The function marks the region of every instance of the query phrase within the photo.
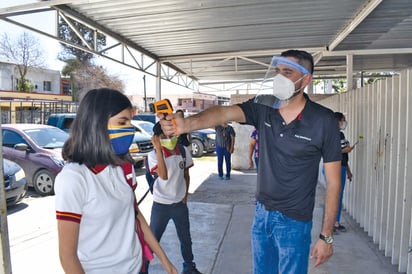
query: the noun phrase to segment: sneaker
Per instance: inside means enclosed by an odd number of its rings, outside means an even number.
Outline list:
[[[197,270],[196,265],[196,264],[192,262],[193,263],[186,264],[185,262],[183,265],[184,271],[183,269],[182,274],[202,274],[201,272]]]
[[[219,176],[220,181],[221,180],[224,180],[224,177],[223,176]]]
[[[230,180],[230,177],[227,176],[223,179],[226,180]]]
[[[335,224],[334,231],[335,229],[341,232],[346,232],[346,227],[340,224],[337,226]]]

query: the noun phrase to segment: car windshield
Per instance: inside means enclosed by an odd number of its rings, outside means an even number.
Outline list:
[[[63,147],[64,143],[68,138],[69,134],[57,128],[38,128],[36,129],[28,129],[23,131],[35,142],[35,143],[41,147],[46,148],[59,148]]]
[[[142,123],[140,124],[139,124],[143,129],[145,131],[151,135],[153,135],[153,125],[155,124],[149,123]]]

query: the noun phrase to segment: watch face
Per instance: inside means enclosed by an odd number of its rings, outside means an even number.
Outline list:
[[[326,235],[320,234],[320,239],[324,240],[326,243],[331,244],[332,244],[334,240],[333,237],[333,236]]]
[[[326,235],[325,240],[328,244],[332,244],[333,242],[333,237],[331,236],[327,236]]]

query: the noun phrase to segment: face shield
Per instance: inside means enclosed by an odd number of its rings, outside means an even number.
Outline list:
[[[302,80],[307,75],[311,74],[306,68],[294,61],[285,57],[278,57],[274,56],[272,60],[258,93],[255,98],[255,103],[266,105],[275,109],[279,109],[287,105],[290,101],[302,88],[295,90],[295,84]],[[296,72],[296,71],[303,75],[299,79],[294,82],[287,77],[288,75]]]

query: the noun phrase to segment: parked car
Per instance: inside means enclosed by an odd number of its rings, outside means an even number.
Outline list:
[[[144,160],[146,156],[147,158],[148,153],[153,150],[153,145],[151,141],[151,137],[143,133],[137,131],[134,136],[133,142],[129,149],[130,154],[133,159],[135,168],[142,168],[144,165]]]
[[[150,137],[153,135],[153,127],[155,124],[151,122],[142,120],[131,120],[131,124],[137,128],[137,130],[146,135]]]
[[[144,166],[144,159],[147,155],[153,148],[151,141],[151,135],[149,136],[143,131],[146,126],[139,127],[135,125],[136,131],[133,141],[132,145],[130,146],[129,151],[132,157],[136,168],[140,168]],[[76,113],[56,113],[50,115],[47,121],[47,125],[55,126],[68,132],[71,124],[75,118]]]
[[[138,120],[147,121],[152,123],[155,124],[158,119],[156,115],[157,114],[151,113],[141,113],[134,115],[132,118],[132,120]]]
[[[206,151],[206,153],[210,153],[215,151],[215,139],[216,133],[214,129],[201,129],[203,130],[198,130],[191,132],[192,146],[192,156],[195,157],[201,157]]]
[[[37,193],[43,196],[54,194],[54,179],[58,172],[62,169],[64,162],[61,153],[61,148],[68,137],[68,133],[54,126],[35,124],[2,124],[2,141],[3,157],[15,162],[21,166],[25,172],[28,185],[34,188]]]
[[[210,153],[215,151],[215,136],[216,134],[214,129],[201,129],[203,130],[198,130],[191,132],[192,144],[192,157],[201,157],[205,153]],[[144,121],[149,122],[153,121],[156,117],[156,114],[139,114],[133,116],[132,124],[140,122],[143,123]],[[152,130],[150,136],[154,133]]]
[[[67,132],[69,132],[70,128],[71,125],[74,119],[75,119],[76,113],[52,113],[48,118],[47,123],[45,124],[57,127]]]
[[[11,206],[16,204],[22,200],[25,196],[27,192],[27,183],[24,170],[16,163],[7,159],[3,159],[3,170],[5,189],[6,200],[7,206]]]

